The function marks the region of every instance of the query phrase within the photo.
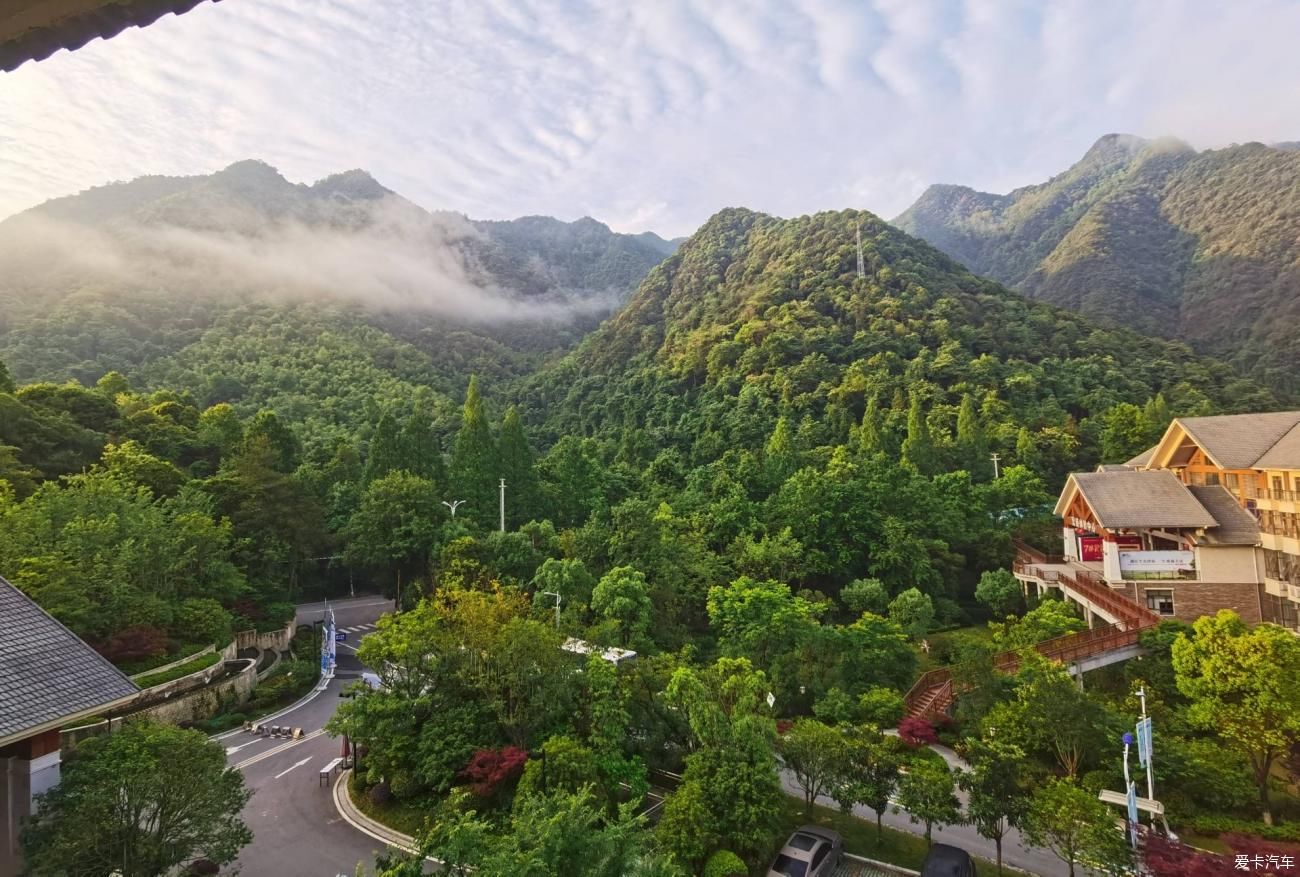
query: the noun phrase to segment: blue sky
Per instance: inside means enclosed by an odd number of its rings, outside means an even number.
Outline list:
[[[0,76],[0,216],[103,182],[151,173],[204,174],[243,158],[262,158],[296,182],[359,166],[422,206],[492,219],[539,213],[570,219],[589,214],[620,230],[686,234],[722,206],[746,206],[785,216],[857,206],[892,218],[931,182],[960,182],[996,192],[1039,181],[1065,168],[1107,131],[1179,136],[1202,148],[1237,142],[1300,139],[1299,3],[1290,0],[1021,2],[1014,0],[886,0],[561,2],[342,0],[225,0]]]

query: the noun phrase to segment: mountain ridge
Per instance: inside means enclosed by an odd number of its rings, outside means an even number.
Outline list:
[[[1201,152],[1174,138],[1150,140],[1112,133],[1098,140],[1079,162],[1045,182],[998,195],[949,184],[931,186],[893,222],[900,228],[926,240],[974,270],[1039,299],[1064,306],[1097,320],[1187,342],[1258,377],[1292,398],[1300,392],[1300,237],[1300,153],[1284,144],[1245,143]]]

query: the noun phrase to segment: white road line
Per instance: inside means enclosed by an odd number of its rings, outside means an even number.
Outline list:
[[[310,757],[308,758],[304,758],[280,773],[275,775],[272,779],[280,779],[288,773],[310,761]]]
[[[251,765],[321,735],[325,731],[321,729],[304,736],[297,740],[293,740],[251,757],[234,765],[235,769],[242,770]]]
[[[261,742],[261,738],[259,737],[249,742],[236,746],[226,748],[226,752],[227,756],[243,749]]]

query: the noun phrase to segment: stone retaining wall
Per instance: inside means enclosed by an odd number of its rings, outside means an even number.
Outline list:
[[[255,630],[247,630],[236,633],[234,643],[236,651],[255,648],[263,650],[286,651],[288,647],[296,628],[292,618],[286,624],[284,628],[275,631],[260,633]]]
[[[170,663],[135,674],[128,677],[133,681],[151,675],[167,671],[203,656],[215,650],[215,646],[210,645],[199,651],[191,654]]]
[[[256,674],[257,661],[253,659],[240,659],[245,666],[240,672],[218,683],[190,693],[170,699],[165,702],[133,714],[133,716],[171,724],[207,719],[218,712],[223,705],[233,699],[235,703],[241,704],[248,700],[257,683]],[[225,665],[219,663],[218,668],[223,669]]]

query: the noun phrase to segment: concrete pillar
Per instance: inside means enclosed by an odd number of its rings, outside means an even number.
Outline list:
[[[1063,526],[1063,555],[1068,559],[1078,560],[1078,544],[1074,528],[1069,526]]]
[[[20,836],[25,822],[35,809],[35,797],[58,784],[60,773],[59,731],[53,730],[9,746],[0,752],[0,874],[19,874],[22,870]]]

